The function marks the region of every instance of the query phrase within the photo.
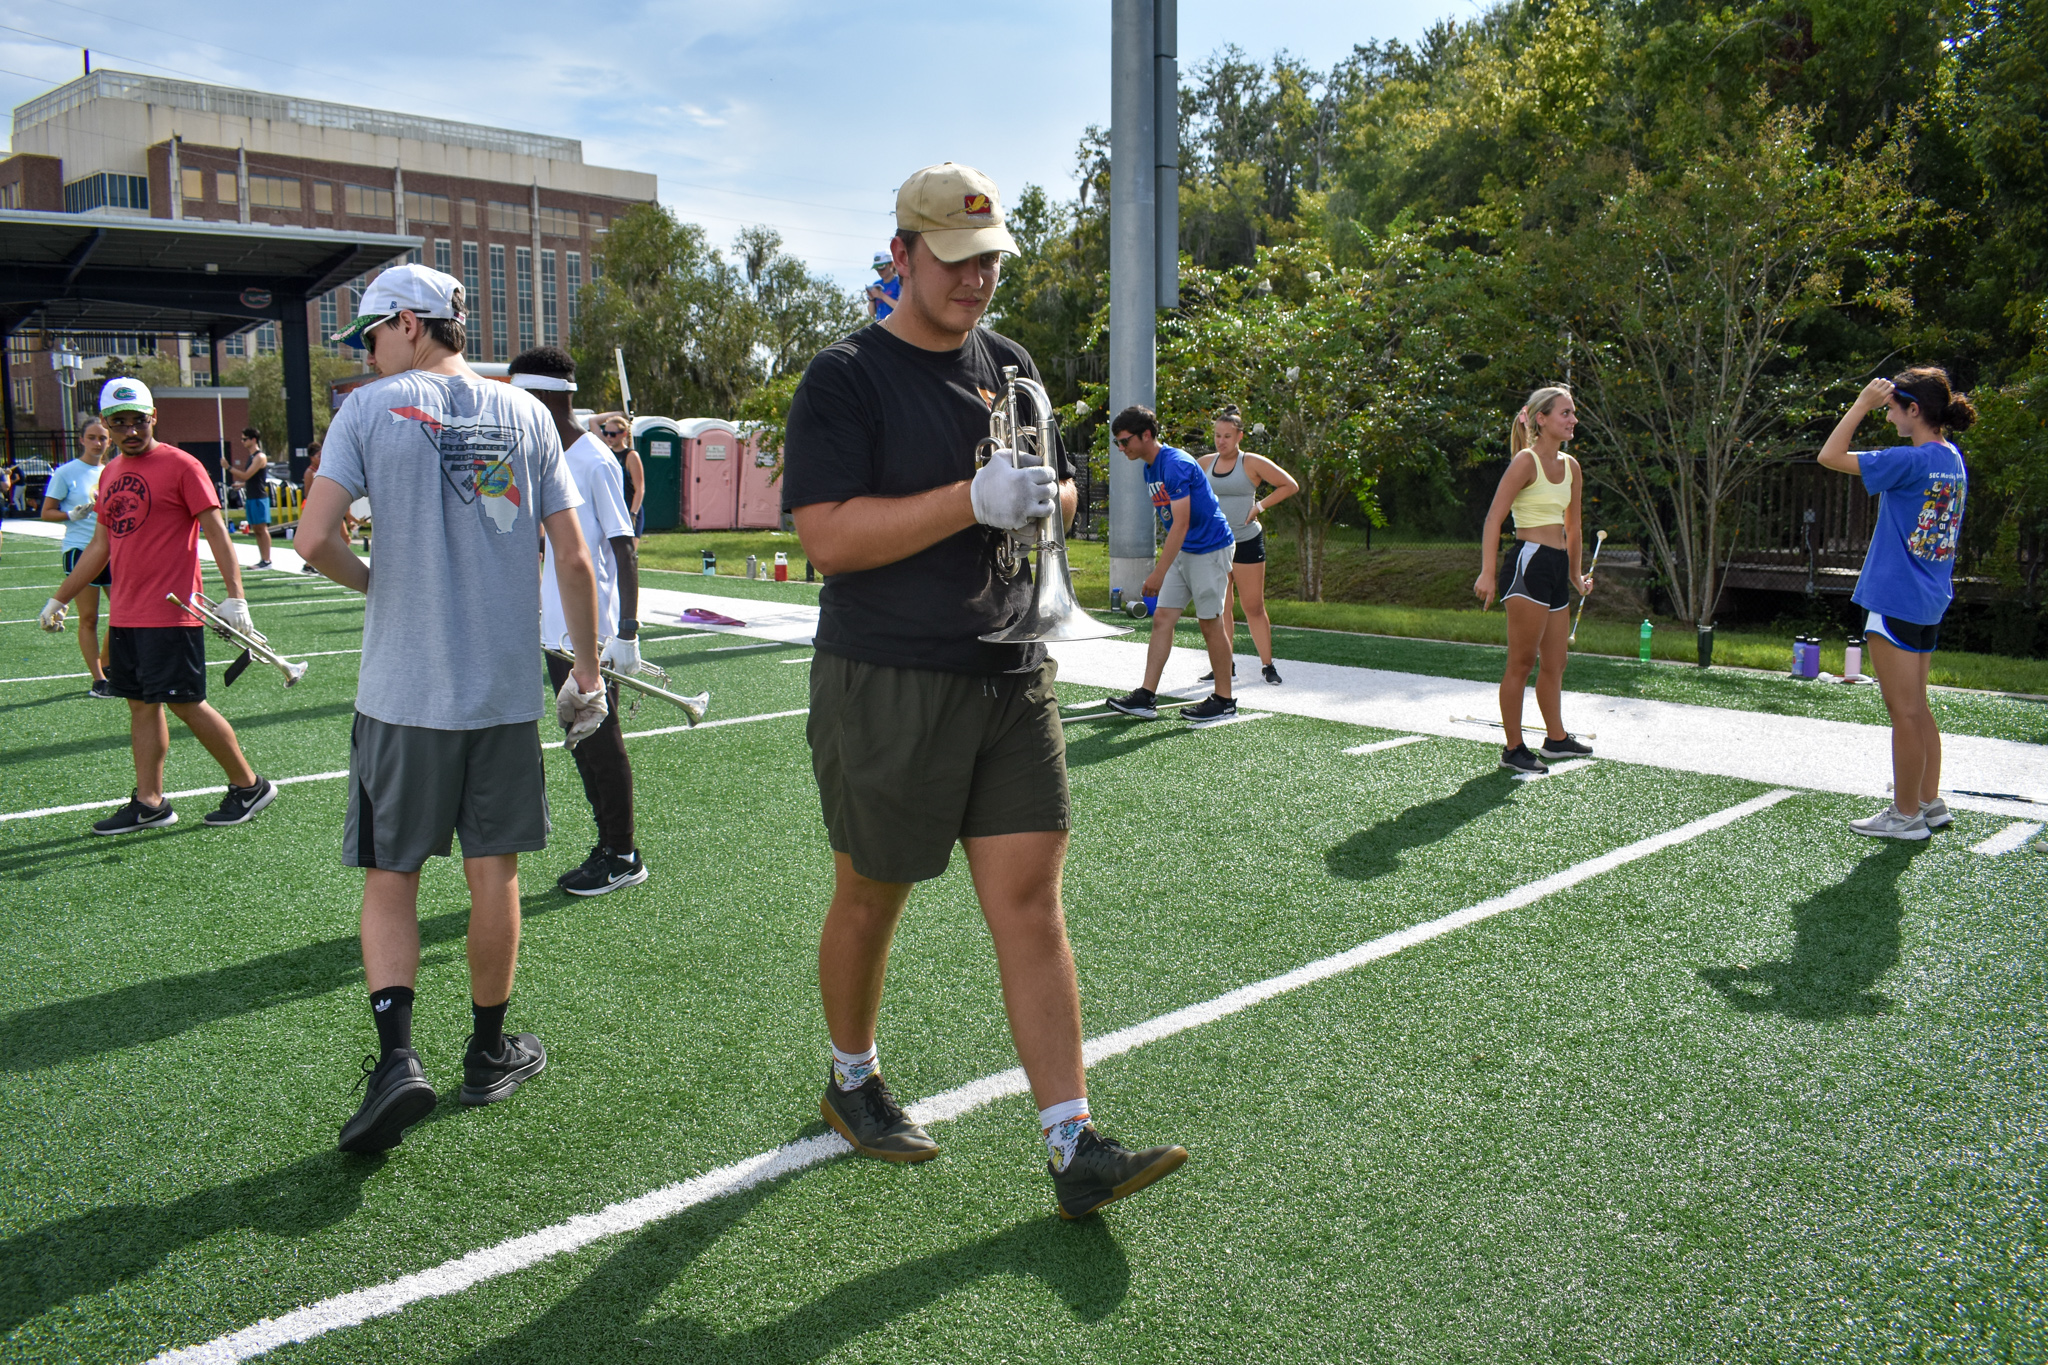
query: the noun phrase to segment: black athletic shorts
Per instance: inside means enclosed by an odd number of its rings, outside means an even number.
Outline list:
[[[1914,623],[1866,609],[1868,614],[1865,629],[1866,635],[1879,637],[1904,650],[1916,653],[1931,653],[1936,650],[1941,622],[1929,624]]]
[[[1253,564],[1266,562],[1266,551],[1263,531],[1258,535],[1246,540],[1240,540],[1236,543],[1233,564]]]
[[[1570,585],[1569,558],[1563,550],[1529,541],[1522,541],[1501,569],[1499,577],[1499,596],[1504,601],[1512,597],[1519,597],[1538,602],[1554,612],[1568,608]]]
[[[62,556],[63,572],[67,577],[76,566],[83,553],[83,547],[64,550]],[[91,582],[94,587],[111,588],[111,578],[110,574],[111,562],[110,557],[108,562]]]
[[[205,631],[200,627],[133,627],[111,626],[109,632],[106,674],[111,691],[118,697],[155,704],[204,702],[206,695]]]

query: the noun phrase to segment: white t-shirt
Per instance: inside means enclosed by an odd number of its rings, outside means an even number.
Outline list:
[[[570,480],[582,497],[578,518],[594,565],[599,609],[597,631],[600,642],[617,633],[619,616],[617,595],[619,577],[615,555],[609,541],[617,536],[633,537],[633,521],[623,494],[623,472],[616,458],[593,434],[585,433],[564,452],[564,463]],[[554,568],[550,563],[542,571],[542,644],[569,651],[568,630]]]
[[[80,505],[90,506],[94,503],[99,482],[104,472],[104,465],[91,465],[80,459],[73,459],[59,466],[52,475],[45,488],[45,497],[53,500],[67,514]],[[60,546],[62,550],[81,549],[89,545],[97,525],[95,514],[89,513],[84,517],[67,524]]]

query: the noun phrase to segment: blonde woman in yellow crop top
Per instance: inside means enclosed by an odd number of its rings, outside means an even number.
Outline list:
[[[1548,771],[1543,761],[1588,756],[1593,751],[1563,728],[1561,694],[1570,631],[1568,605],[1571,587],[1589,594],[1593,580],[1581,573],[1582,472],[1576,460],[1562,450],[1575,432],[1577,416],[1572,395],[1564,386],[1547,386],[1532,393],[1512,424],[1514,454],[1489,508],[1482,541],[1482,566],[1473,588],[1485,607],[1498,595],[1507,615],[1508,661],[1498,695],[1505,742],[1500,765],[1526,774]],[[1546,729],[1539,756],[1525,745],[1521,727],[1525,688],[1532,666],[1537,668],[1536,695]],[[1515,551],[1504,565],[1498,556],[1503,527],[1510,514],[1514,520]]]

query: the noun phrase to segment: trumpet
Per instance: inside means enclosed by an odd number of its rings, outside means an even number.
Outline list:
[[[996,546],[996,569],[1003,578],[1013,578],[1035,551],[1032,604],[1015,623],[978,638],[994,643],[1029,643],[1103,638],[1129,633],[1130,628],[1102,623],[1080,609],[1074,593],[1065,539],[1063,511],[1056,498],[1052,512],[1016,532],[1005,533]],[[1020,374],[1015,366],[1003,366],[1004,393],[991,410],[990,434],[976,446],[976,464],[983,465],[997,449],[1012,449],[1019,468],[1051,463],[1056,430],[1054,407],[1042,384]]]
[[[290,661],[277,652],[261,637],[246,634],[219,616],[218,604],[196,591],[190,601],[181,600],[175,593],[166,593],[167,599],[200,621],[229,643],[241,646],[241,654],[228,667],[223,678],[223,686],[231,686],[247,668],[254,658],[279,669],[284,675],[286,688],[294,686],[307,672],[309,664]]]
[[[638,677],[600,664],[601,677],[620,686],[673,704],[684,712],[689,726],[694,727],[702,720],[707,710],[710,697],[708,690],[692,696],[681,695],[660,685],[669,681],[668,674],[657,665],[642,661]],[[573,654],[553,647],[544,647],[544,652],[549,656],[573,667]],[[638,697],[632,700],[629,714],[638,710]]]

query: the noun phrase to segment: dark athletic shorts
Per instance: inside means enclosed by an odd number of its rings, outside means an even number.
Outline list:
[[[1883,638],[1900,649],[1916,653],[1933,653],[1937,646],[1940,623],[1926,624],[1914,623],[1866,609],[1868,613],[1865,629],[1867,635]]]
[[[1253,564],[1266,562],[1265,538],[1263,532],[1249,539],[1236,541],[1233,564]]]
[[[537,723],[532,721],[468,730],[443,730],[389,724],[357,712],[352,729],[343,857],[346,866],[417,872],[430,856],[451,856],[452,837],[459,834],[465,859],[545,849],[550,828]]]
[[[1522,540],[1499,572],[1499,597],[1504,601],[1514,596],[1538,602],[1554,612],[1568,608],[1570,585],[1569,557],[1563,550]]]
[[[205,631],[200,627],[110,627],[106,676],[114,696],[154,704],[184,704],[206,700]]]
[[[64,550],[62,556],[63,572],[67,577],[76,566],[83,553],[83,547]],[[94,587],[111,588],[110,557],[108,562],[91,582]]]
[[[1049,660],[1033,673],[978,676],[869,664],[820,651],[814,656],[807,733],[831,848],[848,856],[856,872],[872,880],[903,883],[933,879],[946,871],[954,842],[964,838],[1069,829],[1071,818],[1063,733],[1054,686],[1058,665]]]

